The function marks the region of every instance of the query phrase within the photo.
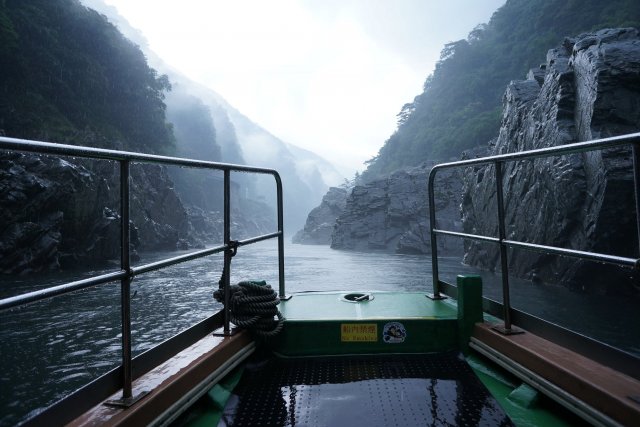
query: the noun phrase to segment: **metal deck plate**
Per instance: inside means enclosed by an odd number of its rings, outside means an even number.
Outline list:
[[[513,426],[512,422],[458,353],[418,355],[352,356],[289,359],[273,358],[251,362],[227,404],[220,422],[220,426],[430,426]]]

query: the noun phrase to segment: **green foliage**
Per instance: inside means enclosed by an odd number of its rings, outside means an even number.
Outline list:
[[[612,0],[605,2],[598,0],[508,0],[505,5],[496,11],[488,24],[477,26],[466,39],[446,44],[434,71],[426,80],[423,93],[417,96],[411,104],[405,104],[398,116],[398,129],[385,143],[376,157],[367,162],[368,167],[361,177],[366,181],[401,167],[414,166],[427,160],[441,161],[459,157],[462,151],[485,144],[498,133],[501,115],[501,99],[509,80],[524,78],[529,69],[534,68],[544,61],[548,50],[560,44],[565,37],[608,27],[640,27],[640,3],[636,0]]]
[[[0,129],[8,136],[52,140],[69,143],[86,143],[114,148],[160,153],[172,152],[174,143],[171,128],[165,121],[164,92],[170,89],[168,78],[151,69],[139,47],[128,40],[103,16],[83,6],[76,0],[5,0],[0,3],[0,97]],[[87,141],[96,136],[96,141]]]

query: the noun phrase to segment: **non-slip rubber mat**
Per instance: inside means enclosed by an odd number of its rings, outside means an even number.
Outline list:
[[[272,357],[249,363],[240,382],[227,403],[219,426],[427,426],[513,426],[512,422],[458,353],[412,355],[351,356],[285,359]]]

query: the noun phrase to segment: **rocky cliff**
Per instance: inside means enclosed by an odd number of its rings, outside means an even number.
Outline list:
[[[119,173],[115,164],[103,161],[96,162],[69,158],[65,159],[29,154],[0,152],[0,217],[4,220],[0,226],[0,273],[15,274],[71,268],[81,265],[104,265],[109,261],[118,260],[120,252]],[[138,251],[170,251],[222,243],[223,217],[221,211],[212,211],[192,206],[186,207],[176,193],[164,167],[156,165],[144,165],[134,164],[131,169],[131,199],[130,203],[132,255],[135,260]],[[254,236],[276,228],[271,210],[255,202],[236,198],[232,202],[232,230],[234,239]]]
[[[243,162],[233,127],[227,116],[217,121],[206,104],[185,94],[178,86],[169,100],[165,97],[171,86],[167,77],[150,68],[141,49],[125,37],[103,16],[73,0],[1,3],[0,10],[0,120],[0,135],[13,137],[156,154],[195,157],[205,160]],[[119,174],[113,162],[85,160],[0,152],[0,273],[24,273],[88,265],[118,258],[120,249]],[[133,163],[131,170],[131,213],[133,249],[139,251],[174,250],[220,243],[222,234],[222,186],[218,175],[198,173],[191,170]],[[233,239],[275,230],[275,211],[264,203],[247,200],[252,194],[242,184],[243,177],[235,173],[232,197]],[[171,101],[168,117],[166,101]]]
[[[335,249],[366,250],[384,250],[399,253],[430,253],[429,221],[427,188],[428,176],[432,164],[426,163],[418,167],[394,172],[389,177],[354,187],[347,199],[345,210],[337,219],[333,232],[331,247]],[[439,175],[436,191],[438,226],[455,230],[460,228],[459,197],[461,189],[461,179],[452,172],[444,172]],[[461,243],[441,239],[442,251],[450,254],[463,252]]]
[[[640,127],[640,39],[637,29],[610,29],[566,39],[562,45],[548,52],[546,64],[530,72],[526,80],[510,82],[503,99],[504,109],[499,136],[489,149],[490,155],[566,144],[638,131]],[[504,185],[507,237],[516,240],[633,257],[638,256],[634,209],[633,181],[629,148],[619,149],[506,164],[504,172]],[[630,271],[559,257],[546,256],[526,251],[509,251],[509,267],[511,272],[521,277],[547,282],[564,283],[572,287],[600,293],[637,293],[638,280]],[[468,168],[465,174],[462,210],[464,231],[497,237],[495,178],[493,167]],[[466,248],[465,262],[488,269],[499,269],[499,252],[488,244],[470,243]]]
[[[321,204],[310,212],[303,229],[297,232],[292,238],[292,242],[298,244],[309,244],[330,245],[333,230],[337,217],[343,213],[345,209],[348,191],[344,188],[336,187],[331,187],[323,197]]]

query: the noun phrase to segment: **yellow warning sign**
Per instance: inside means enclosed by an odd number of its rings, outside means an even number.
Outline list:
[[[376,342],[378,339],[377,324],[373,323],[370,324],[356,323],[350,324],[341,324],[341,342]]]

